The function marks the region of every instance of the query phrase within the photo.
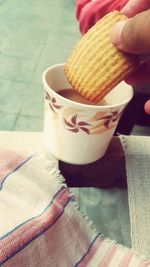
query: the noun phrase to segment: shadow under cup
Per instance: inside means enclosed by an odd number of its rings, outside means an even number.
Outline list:
[[[133,97],[133,88],[124,82],[122,82],[111,91],[105,98],[108,104],[103,106],[82,104],[65,98],[57,93],[60,89],[67,89],[71,87],[66,78],[64,72],[64,64],[59,64],[51,67],[46,70],[43,75],[43,80],[45,92],[45,101],[44,124],[44,143],[47,150],[58,159],[71,164],[86,164],[91,163],[101,158],[105,153],[107,149],[116,128],[119,120],[126,106]]]

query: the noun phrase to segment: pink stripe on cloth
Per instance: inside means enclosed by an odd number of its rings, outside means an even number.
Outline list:
[[[66,207],[65,211],[59,220],[58,219],[53,227],[49,227],[47,231],[31,242],[12,258],[4,263],[4,267],[17,267],[28,266],[35,267],[39,266],[46,267],[68,267],[72,266],[75,267],[77,263],[81,259],[82,255],[85,255],[93,239],[89,234],[88,228],[84,225],[80,224],[80,217],[75,215],[79,213],[72,204],[71,200]],[[84,267],[90,265],[86,264]],[[97,267],[97,260],[96,265],[95,267]]]
[[[139,264],[138,267],[150,267],[150,260],[149,260],[147,261],[146,261],[142,263]]]
[[[32,218],[27,221],[22,223],[22,225],[19,225],[9,233],[4,236],[0,238],[0,263],[4,262],[9,258],[22,249],[34,239],[44,232],[45,231],[56,222],[59,217],[61,216],[64,211],[65,206],[66,206],[70,199],[69,193],[68,190],[63,188],[58,192],[57,193],[53,200],[46,208],[41,214],[36,217]]]
[[[125,267],[129,266],[129,264],[131,260],[131,259],[133,256],[133,252],[132,251],[128,251],[123,257],[120,262],[118,266],[119,267]]]
[[[27,153],[21,153],[14,151],[9,151],[0,149],[0,189],[1,189],[2,184],[6,176],[17,168],[22,162],[26,160],[28,156]]]
[[[101,236],[94,230],[90,227],[91,223],[86,221],[77,208],[72,194],[67,188],[58,170],[52,160],[52,171],[50,167],[50,162],[45,161],[45,157],[39,156],[35,154],[25,168],[22,168],[20,173],[16,173],[18,180],[15,181],[11,179],[7,182],[11,182],[6,193],[4,189],[0,195],[2,201],[8,205],[2,209],[4,215],[8,212],[9,204],[11,209],[11,205],[12,195],[17,198],[15,200],[16,207],[20,207],[21,212],[11,213],[12,214],[3,218],[3,225],[8,217],[8,222],[13,220],[15,216],[20,216],[20,220],[14,220],[13,224],[7,225],[1,233],[0,242],[0,266],[9,267],[13,267],[30,266],[35,267],[39,266],[48,267],[71,267],[69,266],[83,267],[148,267],[150,262],[147,262],[139,258],[130,250],[112,241]],[[27,215],[23,218],[20,214],[27,210]],[[21,187],[26,189],[20,192]],[[26,163],[29,158],[24,160]],[[13,189],[13,184],[16,190]],[[29,178],[25,180],[24,177]],[[19,181],[23,183],[16,183]],[[5,193],[6,195],[2,198]]]
[[[114,246],[109,247],[104,256],[102,260],[98,266],[99,267],[108,267],[111,262],[113,257],[117,251],[118,249],[116,245],[112,245]]]
[[[87,266],[87,265],[91,260],[98,248],[101,244],[103,241],[100,237],[99,239],[99,235],[95,240],[90,247],[88,251],[81,261],[75,266],[78,267],[83,267]]]

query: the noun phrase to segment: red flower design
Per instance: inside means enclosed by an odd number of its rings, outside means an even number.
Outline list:
[[[56,109],[59,109],[63,107],[61,106],[56,103],[56,99],[55,98],[50,96],[50,95],[46,90],[45,95],[45,99],[49,102],[49,106],[51,110],[55,113],[56,113]]]
[[[64,122],[67,127],[66,129],[75,133],[79,132],[81,130],[87,134],[90,134],[90,132],[88,128],[87,127],[87,126],[91,126],[92,125],[84,121],[79,121],[78,123],[77,118],[78,114],[74,114],[70,119],[70,121],[69,121],[64,118]]]
[[[100,120],[105,120],[104,124],[105,128],[109,129],[109,124],[110,126],[111,122],[117,122],[120,118],[123,112],[123,110],[120,111],[112,112],[110,115],[100,118]]]

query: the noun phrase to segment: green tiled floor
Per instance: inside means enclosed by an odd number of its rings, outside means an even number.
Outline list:
[[[80,35],[74,13],[75,1],[71,0],[59,0],[55,1],[51,0],[28,0],[24,1],[16,0],[11,1],[5,0],[0,0],[0,112],[1,116],[0,123],[0,130],[42,131],[43,127],[43,104],[44,100],[43,95],[42,74],[45,69],[51,65],[63,62],[66,60],[73,46],[77,41],[79,39]]]

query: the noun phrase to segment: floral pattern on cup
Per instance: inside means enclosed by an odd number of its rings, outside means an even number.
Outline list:
[[[115,128],[122,114],[123,110],[118,110],[120,111],[114,111],[107,113],[102,112],[98,112],[91,117],[87,117],[85,120],[85,112],[83,116],[82,117],[83,111],[81,111],[78,113],[74,113],[67,117],[67,116],[63,116],[65,127],[65,129],[73,132],[76,133],[80,131],[82,131],[89,135],[96,135],[107,131],[113,128]],[[66,115],[67,111],[67,108],[65,111],[65,115]],[[84,116],[84,120],[83,118]]]
[[[46,90],[45,95],[45,99],[48,100],[50,109],[55,113],[57,112],[55,111],[59,109],[63,107],[61,106],[56,103],[56,99],[55,98],[50,96],[50,95]]]
[[[89,119],[89,122],[93,122],[94,124],[94,125],[91,129],[90,133],[93,134],[99,134],[116,127],[117,124],[122,114],[124,109],[121,109],[121,110],[109,112],[110,113],[98,112],[95,115]]]
[[[80,131],[84,132],[85,134],[92,135],[96,135],[107,131],[113,128],[115,128],[123,112],[124,108],[120,110],[108,112],[102,112],[100,111],[91,116],[88,115],[90,114],[85,114],[85,111],[81,109],[75,109],[71,107],[64,108],[63,106],[58,104],[55,98],[51,96],[47,91],[45,97],[48,102],[50,110],[55,114],[56,114],[58,119],[60,108],[62,113],[63,111],[63,115],[62,115],[64,127],[67,130],[72,132],[77,133]]]
[[[71,120],[68,120],[64,118],[64,123],[67,127],[65,129],[73,132],[76,133],[80,131],[82,131],[86,133],[86,134],[90,134],[90,129],[87,128],[92,125],[90,124],[89,123],[82,120],[78,120],[78,114],[74,114],[70,119]]]

